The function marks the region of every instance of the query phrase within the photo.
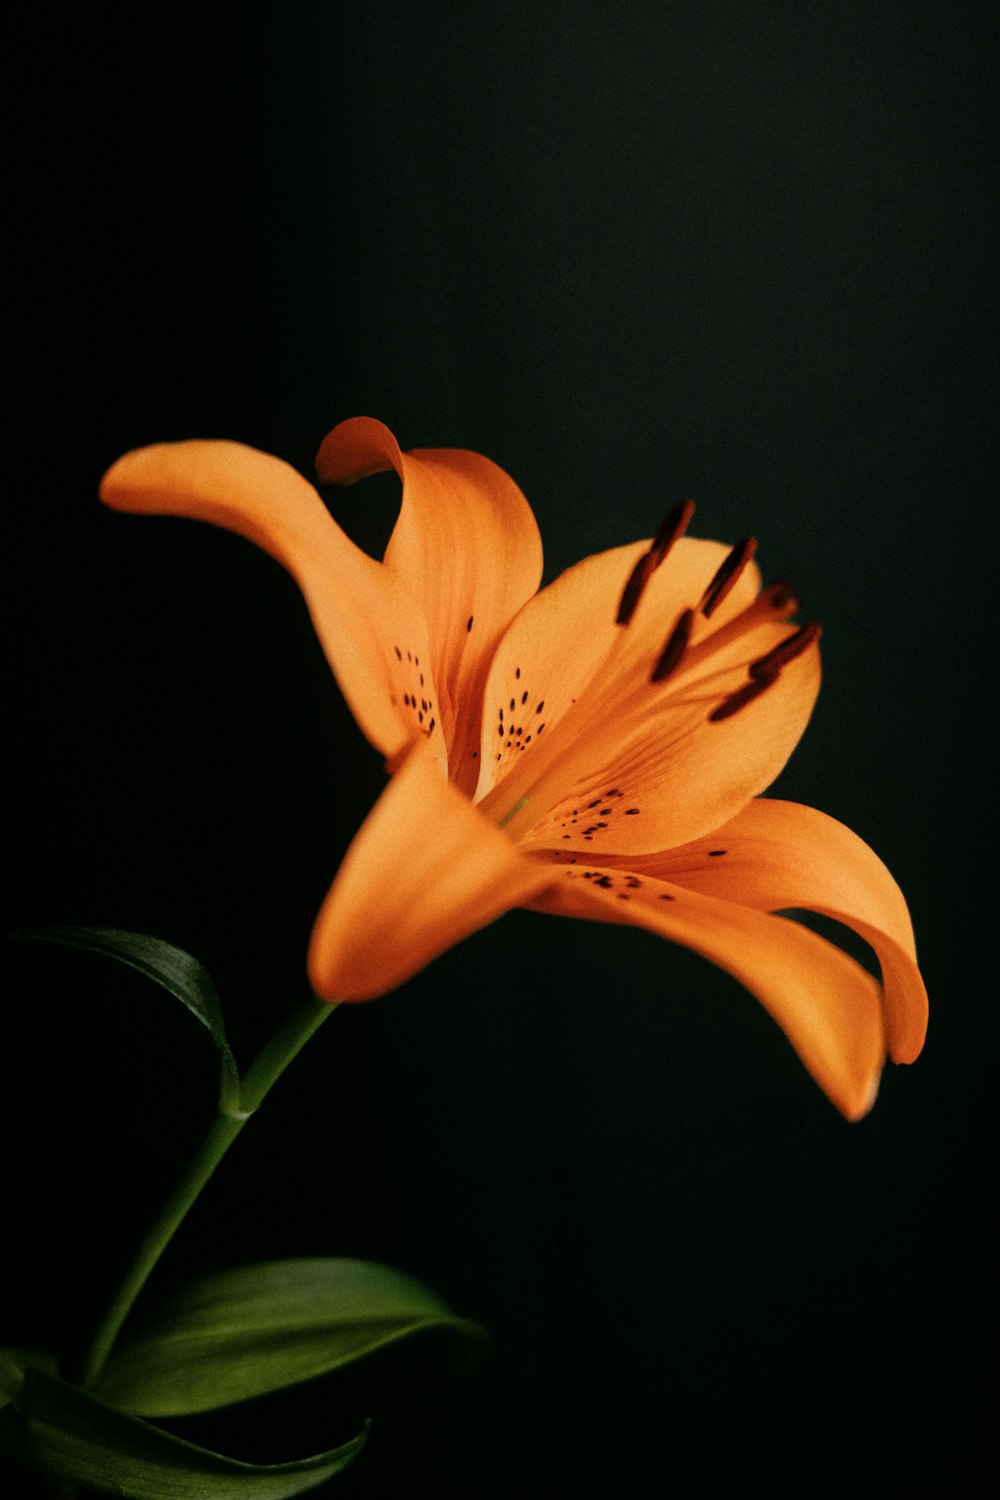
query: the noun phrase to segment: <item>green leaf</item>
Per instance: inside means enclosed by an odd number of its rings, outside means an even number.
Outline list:
[[[16,933],[17,938],[39,940],[82,949],[113,958],[149,978],[183,1004],[208,1031],[219,1053],[221,1062],[220,1107],[225,1114],[239,1108],[239,1077],[235,1061],[226,1038],[220,998],[211,978],[199,962],[183,950],[153,936],[115,929],[80,926],[58,926]]]
[[[447,1331],[458,1343],[463,1367],[478,1353],[486,1336],[480,1325],[456,1317],[441,1299],[423,1284],[392,1269],[360,1260],[319,1258],[276,1261],[232,1269],[201,1279],[184,1289],[139,1334],[112,1354],[94,1388],[96,1393],[119,1408],[147,1416],[179,1416],[215,1409],[315,1378],[413,1335],[434,1329]]]
[[[343,1470],[365,1445],[367,1430],[335,1449],[297,1461],[272,1465],[252,1465],[196,1446],[132,1416],[118,1412],[78,1388],[38,1370],[22,1369],[15,1399],[0,1411],[0,1450],[29,1469],[40,1470],[61,1479],[138,1500],[281,1500],[311,1489]]]
[[[23,1384],[25,1371],[29,1369],[38,1369],[46,1373],[55,1374],[57,1370],[57,1361],[55,1356],[46,1352],[24,1350],[16,1348],[0,1348],[0,1411],[17,1400]]]

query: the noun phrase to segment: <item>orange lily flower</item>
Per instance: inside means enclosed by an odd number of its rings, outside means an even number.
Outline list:
[[[818,626],[789,624],[798,603],[786,584],[762,589],[751,538],[733,548],[683,536],[693,506],[677,506],[654,539],[588,557],[539,592],[543,551],[533,513],[512,479],[484,457],[460,450],[401,450],[389,430],[371,418],[342,422],[323,442],[317,461],[321,481],[345,483],[390,467],[402,478],[402,508],[381,564],[353,545],[307,480],[275,457],[235,443],[203,441],[158,445],[126,454],[106,474],[100,494],[114,509],[198,517],[245,535],[285,564],[303,591],[326,656],[362,731],[386,759],[392,778],[349,849],[315,923],[307,965],[315,993],[329,1000],[366,1000],[396,987],[447,948],[515,906],[644,927],[696,951],[737,978],[768,1010],[833,1103],[852,1120],[872,1107],[885,1057],[911,1062],[923,1046],[927,1005],[903,894],[877,856],[847,828],[814,809],[760,796],[781,770],[807,723],[820,684]],[[832,943],[778,912],[809,909],[852,927],[871,945],[881,965],[882,985]]]

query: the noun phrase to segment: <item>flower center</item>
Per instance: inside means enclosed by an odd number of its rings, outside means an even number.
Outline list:
[[[740,646],[751,633],[784,620],[799,607],[792,589],[783,581],[766,587],[749,606],[719,628],[700,635],[699,625],[711,618],[750,562],[757,544],[748,536],[731,549],[703,592],[696,608],[683,608],[656,659],[644,672],[627,644],[628,628],[652,577],[687,526],[695,507],[688,500],[671,509],[649,547],[636,563],[622,591],[616,618],[621,629],[586,691],[551,727],[544,740],[536,740],[478,805],[516,838],[569,795],[574,785],[610,760],[669,706],[672,744],[703,722],[718,723],[736,714],[776,682],[783,667],[807,650],[821,632],[818,624],[803,625],[761,655],[740,658]],[[744,668],[748,680],[733,688],[733,668]]]

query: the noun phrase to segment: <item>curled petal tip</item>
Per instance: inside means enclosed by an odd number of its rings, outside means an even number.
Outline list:
[[[843,1109],[843,1113],[849,1122],[856,1123],[865,1118],[872,1110],[878,1097],[881,1078],[881,1068],[874,1073],[863,1091],[859,1091],[857,1099],[849,1103]]]
[[[321,483],[352,484],[365,477],[392,468],[401,471],[402,453],[394,436],[386,425],[371,417],[358,417],[345,420],[334,427],[321,444],[315,460],[317,475]]]

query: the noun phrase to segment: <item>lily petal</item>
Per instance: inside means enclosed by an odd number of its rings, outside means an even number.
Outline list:
[[[389,429],[372,418],[355,418],[340,424],[324,440],[316,460],[321,481],[346,483],[379,470],[394,468],[404,484],[400,514],[385,553],[385,564],[401,577],[426,614],[433,651],[431,662],[440,697],[452,779],[471,792],[478,776],[479,733],[485,668],[505,627],[538,587],[542,569],[542,546],[534,515],[520,490],[504,471],[480,454],[453,449],[419,450],[404,454]]]
[[[757,799],[706,839],[653,856],[628,860],[629,867],[714,897],[768,911],[808,909],[848,925],[871,945],[878,957],[883,975],[889,1052],[895,1062],[912,1062],[920,1053],[926,1033],[928,1004],[925,987],[918,969],[911,922],[903,895],[887,868],[863,840],[838,821],[810,807],[774,799]]]
[[[643,927],[697,952],[732,975],[752,993],[779,1024],[808,1070],[838,1109],[850,1120],[860,1119],[874,1104],[885,1053],[879,985],[860,965],[824,939],[792,921],[626,870],[562,866],[559,879],[531,903],[535,910]]]
[[[415,735],[430,735],[443,762],[445,739],[430,728],[437,695],[430,666],[426,621],[417,603],[395,575],[355,546],[331,517],[317,492],[289,464],[252,448],[226,441],[194,441],[156,445],[127,453],[108,470],[101,484],[101,499],[112,508],[130,512],[180,515],[205,520],[247,537],[282,563],[299,582],[324,652],[364,734],[386,756],[396,755]]]
[[[328,1000],[366,1000],[398,986],[448,948],[512,908],[528,901],[552,878],[548,866],[527,858],[444,777],[423,742],[414,743],[348,850],[315,924],[307,964],[315,993]]]

